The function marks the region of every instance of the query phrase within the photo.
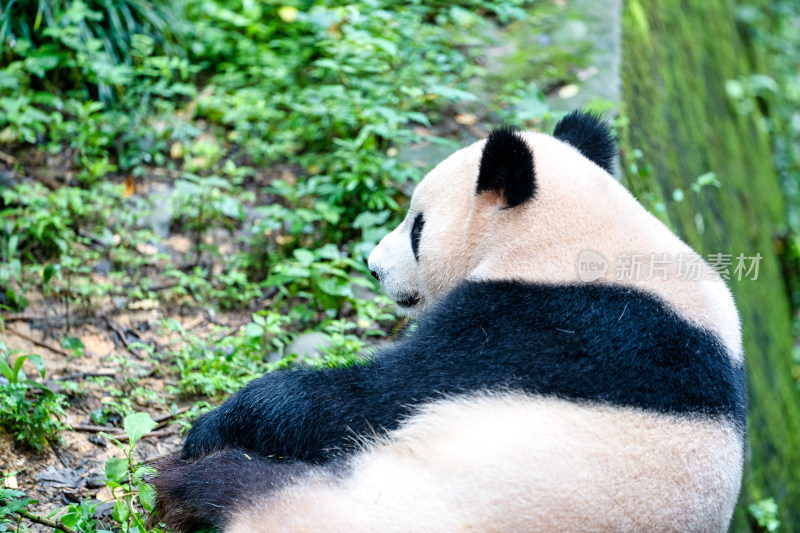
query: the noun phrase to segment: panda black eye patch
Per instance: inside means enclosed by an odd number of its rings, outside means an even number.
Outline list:
[[[425,222],[422,213],[418,213],[415,217],[411,232],[411,244],[413,253],[416,260],[419,261],[418,251],[421,237],[421,233],[423,229]]]

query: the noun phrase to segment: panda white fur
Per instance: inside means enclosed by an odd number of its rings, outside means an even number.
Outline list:
[[[635,252],[646,264],[650,257],[698,258],[691,250],[639,204],[608,172],[614,148],[607,126],[589,113],[572,113],[559,122],[554,135],[500,130],[444,160],[417,186],[405,221],[382,241],[370,256],[369,267],[404,313],[420,316],[416,331],[362,365],[338,369],[275,372],[253,382],[193,426],[181,456],[162,463],[156,480],[159,517],[176,530],[191,531],[214,524],[229,533],[286,531],[335,532],[726,531],[739,493],[744,444],[745,408],[743,356],[737,311],[725,283],[702,260],[694,262],[703,279],[682,279],[673,268],[667,275],[615,276],[613,272],[587,283],[578,262],[585,251],[610,261]]]

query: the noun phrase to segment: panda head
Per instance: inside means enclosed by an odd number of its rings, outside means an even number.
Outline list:
[[[619,283],[657,294],[689,318],[721,334],[733,348],[741,344],[738,315],[726,285],[701,260],[702,281],[680,279],[673,270],[669,276],[618,276],[621,256],[634,253],[646,261],[666,256],[673,259],[697,255],[637,202],[609,173],[616,146],[607,124],[590,113],[574,112],[561,119],[552,135],[502,129],[448,157],[424,177],[413,194],[407,216],[399,226],[382,240],[369,257],[368,266],[403,315],[418,316],[464,280],[502,279],[538,283],[573,283],[600,282]],[[595,269],[587,279],[582,261],[588,258]]]
[[[417,315],[464,279],[483,273],[482,278],[511,277],[530,277],[530,273],[517,270],[518,262],[523,260],[529,247],[553,253],[558,229],[553,215],[572,217],[559,202],[567,201],[570,189],[579,185],[577,179],[589,182],[607,179],[615,149],[613,140],[607,125],[589,113],[574,112],[559,122],[553,137],[535,133],[500,129],[491,133],[488,138],[456,152],[431,171],[415,189],[406,218],[402,223],[382,240],[369,257],[369,268],[404,315]]]

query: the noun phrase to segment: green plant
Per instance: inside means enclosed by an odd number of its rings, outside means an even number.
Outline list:
[[[352,272],[364,271],[364,266],[352,259],[342,255],[335,244],[328,244],[315,250],[300,248],[293,250],[293,258],[275,264],[265,284],[277,287],[281,296],[288,298],[299,298],[307,301],[316,307],[318,311],[326,312],[331,316],[336,316],[345,302],[355,300],[353,285],[358,285],[368,288],[374,288],[374,282],[366,278],[351,276]]]
[[[84,354],[85,346],[83,342],[79,338],[75,337],[63,337],[61,340],[61,346],[66,349],[71,351],[73,357],[82,357]]]
[[[6,488],[0,486],[0,533],[15,531],[20,531],[20,526],[21,518],[20,511],[24,511],[27,506],[37,504],[38,501],[27,497],[25,493],[19,490]],[[29,531],[26,526],[22,526],[22,531]],[[4,482],[8,476],[4,473],[2,477]]]
[[[23,366],[26,361],[32,363],[44,380],[45,374],[44,362],[40,356],[34,354],[17,355],[0,340],[0,373],[4,378],[5,383],[0,382],[0,426],[11,434],[18,440],[39,450],[43,449],[65,427],[61,420],[67,400],[63,395],[54,393],[44,385],[29,378],[24,373]]]
[[[770,532],[777,531],[780,527],[780,522],[778,519],[778,508],[777,504],[773,498],[768,498],[752,504],[748,508],[750,514],[755,521],[757,525],[765,531]]]
[[[175,183],[176,189],[173,198],[175,213],[174,217],[175,223],[183,226],[195,234],[195,246],[199,246],[202,235],[209,229],[215,227],[223,227],[231,231],[237,227],[244,219],[243,207],[240,199],[231,192],[232,186],[229,181],[215,176],[202,177],[187,173]]]
[[[71,215],[76,213],[69,210],[74,203],[56,201],[64,198],[55,193],[48,193],[39,183],[32,185],[25,184],[3,190],[2,194],[5,204],[11,206],[0,212],[0,224],[2,228],[0,244],[5,244],[7,260],[13,260],[17,254],[23,257],[28,254],[42,259],[46,259],[67,251],[69,242],[74,238],[74,231],[71,226]],[[62,212],[58,207],[68,209]]]
[[[285,366],[289,362],[283,358],[283,350],[293,336],[286,330],[291,318],[279,313],[264,310],[252,315],[252,321],[239,331],[216,338],[202,339],[191,335],[173,351],[168,355],[178,369],[179,379],[177,386],[170,391],[184,396],[201,394],[210,397],[232,393],[249,381],[270,370]],[[164,327],[180,332],[180,326],[173,321],[167,321]],[[268,362],[268,357],[273,351],[278,355],[273,363]]]
[[[179,4],[164,1],[120,0],[105,2],[93,0],[69,2],[61,0],[10,0],[0,11],[0,61],[22,57],[26,68],[40,79],[40,85],[54,84],[63,88],[96,89],[103,100],[113,100],[115,86],[130,79],[130,64],[138,41],[146,40],[174,53],[181,49],[173,45],[185,28]]]
[[[155,488],[145,480],[156,473],[153,467],[137,463],[133,455],[137,441],[157,426],[148,413],[132,413],[124,418],[123,425],[128,440],[126,445],[111,435],[102,433],[104,437],[113,441],[122,452],[124,457],[112,457],[105,462],[106,483],[114,503],[112,515],[115,524],[100,528],[95,517],[95,508],[99,502],[92,503],[87,500],[66,506],[59,511],[59,519],[65,525],[73,530],[88,533],[107,531],[111,527],[122,532],[151,533],[159,533],[163,531],[159,526],[147,528],[147,513],[152,511],[155,499]]]
[[[28,287],[23,281],[22,264],[17,252],[19,243],[19,236],[15,234],[9,234],[0,230],[0,287],[6,287],[0,295],[0,309],[20,310],[28,306],[24,295]],[[0,221],[4,215],[0,211]]]

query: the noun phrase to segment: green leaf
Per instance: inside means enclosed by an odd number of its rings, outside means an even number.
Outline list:
[[[7,248],[7,259],[10,260],[14,258],[16,254],[18,243],[18,235],[12,234],[9,238]]]
[[[69,507],[70,511],[60,517],[60,521],[66,526],[72,529],[75,529],[80,518],[80,513],[72,505]]]
[[[41,356],[34,354],[28,354],[27,357],[30,362],[34,365],[41,375],[43,380],[45,376],[45,364],[43,359]]]
[[[122,483],[126,478],[128,474],[128,462],[123,458],[112,457],[106,461],[105,468],[105,472],[108,480],[118,483]]]
[[[9,381],[12,383],[16,383],[23,380],[20,375],[20,372],[24,363],[28,356],[23,355],[16,358],[13,368],[10,374]]]
[[[693,191],[699,193],[703,187],[712,186],[719,188],[721,187],[720,181],[716,178],[716,174],[712,171],[703,174],[699,176],[691,186]]]
[[[25,59],[25,66],[31,73],[40,78],[45,77],[46,73],[58,66],[59,60],[59,56],[53,55],[40,55],[42,56],[29,57]]]
[[[16,375],[11,368],[8,363],[4,358],[0,358],[0,371],[6,378],[11,384],[16,380],[14,379]]]
[[[435,94],[452,101],[479,101],[479,98],[474,94],[469,92],[444,85],[434,85],[429,88],[431,93]]]
[[[112,516],[117,522],[123,523],[127,521],[130,515],[130,511],[128,507],[124,501],[118,500],[115,504],[113,509]]]
[[[21,499],[16,499],[12,500],[5,504],[0,507],[0,513],[10,515],[32,503],[37,503],[36,500],[29,498],[23,498]]]
[[[46,284],[52,279],[56,272],[60,270],[60,265],[56,264],[50,264],[45,267],[43,274],[43,283]]]
[[[336,260],[340,259],[340,255],[338,247],[331,243],[329,243],[316,250],[316,253],[321,259]]]
[[[377,212],[365,211],[359,214],[355,219],[352,226],[361,230],[385,224],[391,214],[390,210],[383,210]]]
[[[319,289],[325,293],[334,296],[349,297],[353,297],[352,290],[348,283],[333,279],[327,279],[319,281],[318,285]]]
[[[153,429],[157,424],[148,413],[135,413],[125,417],[123,423],[124,429],[130,440],[131,446],[143,436],[153,430]]]
[[[143,483],[139,488],[138,495],[143,507],[149,512],[153,510],[155,504],[156,494],[156,490],[152,485],[148,483]]]
[[[247,324],[244,331],[244,336],[250,338],[258,338],[262,337],[264,333],[264,328],[260,325],[252,322]]]
[[[432,126],[431,125],[430,121],[427,116],[420,112],[409,112],[405,114],[407,115],[408,119],[413,120],[428,127]]]
[[[79,338],[73,337],[64,337],[61,341],[61,346],[66,349],[75,351],[76,349],[81,351],[85,349],[85,345]]]
[[[708,172],[701,175],[696,179],[696,183],[700,186],[712,185],[718,187],[720,186],[720,182],[716,178],[716,174],[713,172]]]
[[[293,251],[293,255],[299,262],[305,266],[311,265],[314,262],[315,258],[314,254],[310,250],[300,248]]]

